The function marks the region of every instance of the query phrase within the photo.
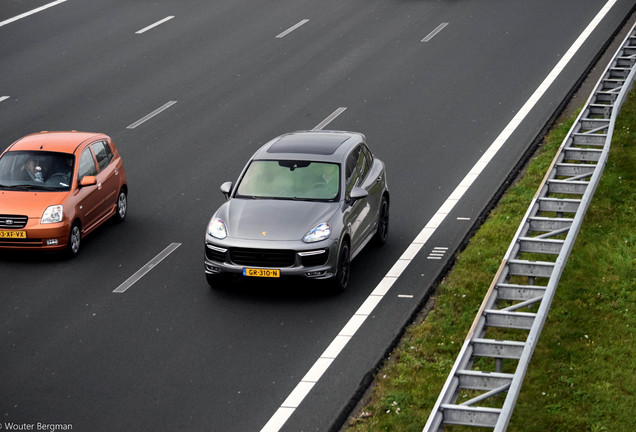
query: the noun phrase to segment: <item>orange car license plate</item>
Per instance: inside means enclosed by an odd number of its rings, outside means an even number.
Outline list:
[[[26,231],[4,231],[0,230],[0,238],[27,238],[26,233]]]
[[[280,270],[276,269],[263,269],[247,268],[243,268],[243,276],[260,277],[280,277]]]

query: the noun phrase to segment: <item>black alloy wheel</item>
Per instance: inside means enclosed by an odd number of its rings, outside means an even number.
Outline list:
[[[375,237],[375,243],[378,245],[382,245],[386,243],[388,237],[389,227],[389,203],[386,197],[383,197],[381,202],[379,211],[378,224]]]
[[[333,280],[333,285],[334,289],[338,292],[342,292],[347,289],[350,277],[350,271],[351,267],[350,260],[350,250],[348,242],[344,242],[340,251],[337,268],[337,272]]]

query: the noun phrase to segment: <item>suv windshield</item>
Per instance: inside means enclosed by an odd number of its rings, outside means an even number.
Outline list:
[[[9,151],[0,158],[0,189],[29,190],[51,190],[55,191],[70,190],[73,170],[74,157],[70,154],[39,151]]]
[[[287,199],[322,200],[332,201],[337,199],[339,194],[340,174],[340,168],[338,164],[332,163],[292,160],[256,160],[251,162],[242,179],[237,189],[236,197]]]

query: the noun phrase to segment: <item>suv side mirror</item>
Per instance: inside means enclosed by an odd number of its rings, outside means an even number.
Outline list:
[[[226,199],[226,200],[230,198],[229,197],[232,187],[233,183],[230,181],[223,183],[220,188]]]
[[[366,190],[359,187],[353,187],[350,194],[349,199],[351,204],[360,199],[366,198],[368,196],[368,192]]]

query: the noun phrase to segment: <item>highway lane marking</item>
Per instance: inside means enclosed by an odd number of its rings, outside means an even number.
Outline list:
[[[0,102],[2,102],[10,98],[10,96],[4,96],[0,97]]]
[[[67,1],[68,0],[59,0],[52,2],[37,8],[14,17],[1,22],[0,23],[0,27],[11,23],[39,12]]]
[[[275,37],[278,38],[282,38],[284,37],[293,31],[297,29],[308,22],[310,20],[308,19],[304,19],[299,22],[288,29],[282,32]]]
[[[346,107],[340,107],[337,109],[324,120],[311,130],[316,131],[322,130],[326,125],[330,123],[347,109]]]
[[[130,277],[112,292],[114,293],[123,293],[138,281],[157,265],[178,248],[182,243],[172,243]]]
[[[448,247],[434,247],[432,251],[428,255],[427,259],[432,260],[441,260],[448,250]]]
[[[141,34],[147,31],[164,23],[176,17],[174,16],[169,16],[152,24],[142,29],[134,33],[136,34]]]
[[[422,42],[428,42],[446,27],[449,23],[442,23],[425,37],[420,41]]]
[[[469,217],[457,217],[456,220],[461,221],[469,221],[472,219]]]
[[[616,2],[618,0],[609,0],[590,23],[521,109],[514,117],[435,214],[425,226],[352,317],[317,361],[306,376],[302,379],[261,430],[261,432],[277,432],[281,429],[329,366],[350,340],[384,296],[445,219],[456,204],[505,143],[558,76]]]
[[[177,103],[177,101],[169,101],[149,114],[128,126],[127,125],[127,129],[133,129],[137,127],[162,112],[169,108],[173,105]]]

